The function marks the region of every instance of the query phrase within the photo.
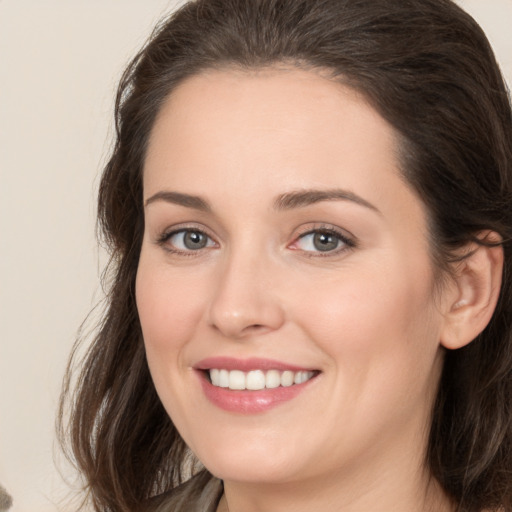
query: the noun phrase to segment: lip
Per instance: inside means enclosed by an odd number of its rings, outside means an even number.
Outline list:
[[[262,370],[264,371],[273,369],[283,371],[287,370],[296,372],[299,371],[314,371],[314,368],[302,367],[275,360],[263,358],[256,358],[240,359],[229,357],[212,357],[201,360],[193,367],[198,370],[208,370],[216,368],[230,370],[238,370],[246,372],[253,370]]]
[[[208,370],[214,368],[230,370],[238,370],[246,372],[253,370],[267,370],[274,369],[282,371],[310,371],[310,369],[274,360],[257,358],[243,359],[238,359],[227,357],[214,357],[201,360],[194,368],[199,379],[204,393],[207,399],[216,406],[225,411],[242,414],[256,414],[265,412],[293,399],[307,389],[318,378],[318,373],[308,381],[287,387],[280,387],[255,391],[245,390],[234,390],[213,386],[204,373]]]

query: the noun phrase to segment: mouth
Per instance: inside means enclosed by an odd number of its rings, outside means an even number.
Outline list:
[[[257,369],[248,371],[236,370],[230,370],[222,368],[213,368],[208,370],[203,370],[205,376],[214,387],[224,388],[241,391],[246,390],[257,391],[267,389],[275,389],[281,387],[289,387],[305,383],[315,377],[320,372],[316,371],[306,370],[295,371],[287,370],[283,371],[275,369],[266,370]]]
[[[322,372],[315,369],[300,367],[273,360],[256,358],[248,359],[237,359],[225,357],[216,357],[203,360],[194,367],[200,379],[203,391],[207,399],[219,408],[231,412],[245,414],[253,414],[265,412],[281,404],[292,400],[303,393],[308,389]]]

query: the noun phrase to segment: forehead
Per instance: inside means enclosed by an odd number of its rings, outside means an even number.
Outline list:
[[[196,165],[202,168],[204,158],[208,159],[208,167],[212,167],[217,159],[222,159],[222,167],[227,170],[234,165],[240,174],[249,175],[239,165],[241,161],[250,161],[252,170],[259,166],[258,174],[283,171],[298,160],[309,166],[316,175],[321,175],[321,169],[330,169],[334,163],[340,172],[351,166],[351,156],[363,155],[372,156],[378,155],[382,166],[398,167],[395,137],[392,127],[373,110],[356,91],[313,72],[296,69],[267,69],[248,73],[234,70],[211,71],[189,78],[176,88],[161,108],[151,134],[145,168],[149,169],[165,167],[177,174],[184,163],[190,171]]]
[[[401,215],[410,215],[412,207],[419,215],[423,212],[421,203],[401,177],[396,131],[368,103],[362,95],[350,88],[315,72],[293,69],[267,69],[249,72],[234,70],[210,71],[191,77],[178,86],[167,99],[160,111],[151,134],[144,170],[144,194],[146,198],[162,190],[171,188],[179,192],[222,197],[223,204],[228,204],[231,196],[246,205],[271,201],[276,195],[303,188],[342,188],[358,194],[381,209],[402,209]]]

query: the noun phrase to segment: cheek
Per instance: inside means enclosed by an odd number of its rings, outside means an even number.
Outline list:
[[[200,322],[203,310],[200,300],[205,294],[200,291],[201,280],[192,280],[185,277],[183,272],[179,275],[175,275],[164,262],[152,260],[151,255],[146,256],[142,251],[136,281],[136,299],[149,369],[157,392],[163,405],[181,433],[188,433],[187,425],[191,423],[186,413],[197,398],[190,395],[190,383],[191,371],[186,359],[187,342],[193,337]]]
[[[374,266],[365,272],[341,272],[338,278],[332,279],[323,286],[311,287],[301,300],[297,312],[297,318],[302,318],[302,325],[309,335],[330,357],[333,365],[340,369],[342,374],[364,378],[369,374],[387,376],[398,369],[400,375],[411,374],[423,366],[422,370],[427,373],[438,349],[439,321],[433,307],[431,274],[426,269],[422,275],[420,265],[409,270],[406,265],[389,262],[387,265]]]
[[[198,287],[199,282],[182,275],[177,277],[171,273],[165,265],[159,262],[153,262],[150,257],[146,257],[142,252],[136,282],[136,301],[148,358],[151,365],[156,358],[160,364],[179,364],[176,358],[200,321],[203,311],[203,306],[200,301],[204,295]],[[175,358],[168,358],[172,354]]]
[[[297,313],[307,334],[327,356],[329,367],[327,374],[331,387],[331,402],[336,405],[322,413],[325,424],[333,431],[351,432],[355,439],[372,439],[383,443],[397,432],[402,432],[404,425],[423,424],[427,422],[440,371],[436,318],[432,312],[429,279],[422,283],[387,266],[387,272],[372,272],[354,277],[347,275],[325,287],[317,287],[303,297],[304,307],[298,308]]]

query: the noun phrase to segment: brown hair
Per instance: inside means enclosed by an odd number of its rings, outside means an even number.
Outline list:
[[[499,509],[512,512],[512,114],[507,90],[486,37],[474,20],[449,0],[200,0],[188,3],[161,24],[124,73],[116,97],[116,143],[103,175],[99,195],[99,228],[111,253],[110,282],[105,313],[84,360],[76,370],[76,348],[70,362],[61,404],[60,436],[68,436],[77,466],[82,471],[96,511],[136,511],[149,497],[172,488],[187,478],[187,449],[157,397],[147,366],[135,299],[134,286],[143,232],[142,171],[149,134],[163,101],[183,79],[207,69],[231,66],[251,68],[287,62],[302,67],[321,68],[363,93],[383,117],[400,133],[404,176],[427,206],[430,215],[432,244],[435,262],[446,271],[454,251],[487,229],[500,233],[506,260],[501,293],[493,318],[482,334],[465,348],[447,353],[433,416],[426,465],[463,512]],[[70,419],[66,428],[62,418],[69,405]],[[71,395],[70,385],[77,370],[76,391]]]

